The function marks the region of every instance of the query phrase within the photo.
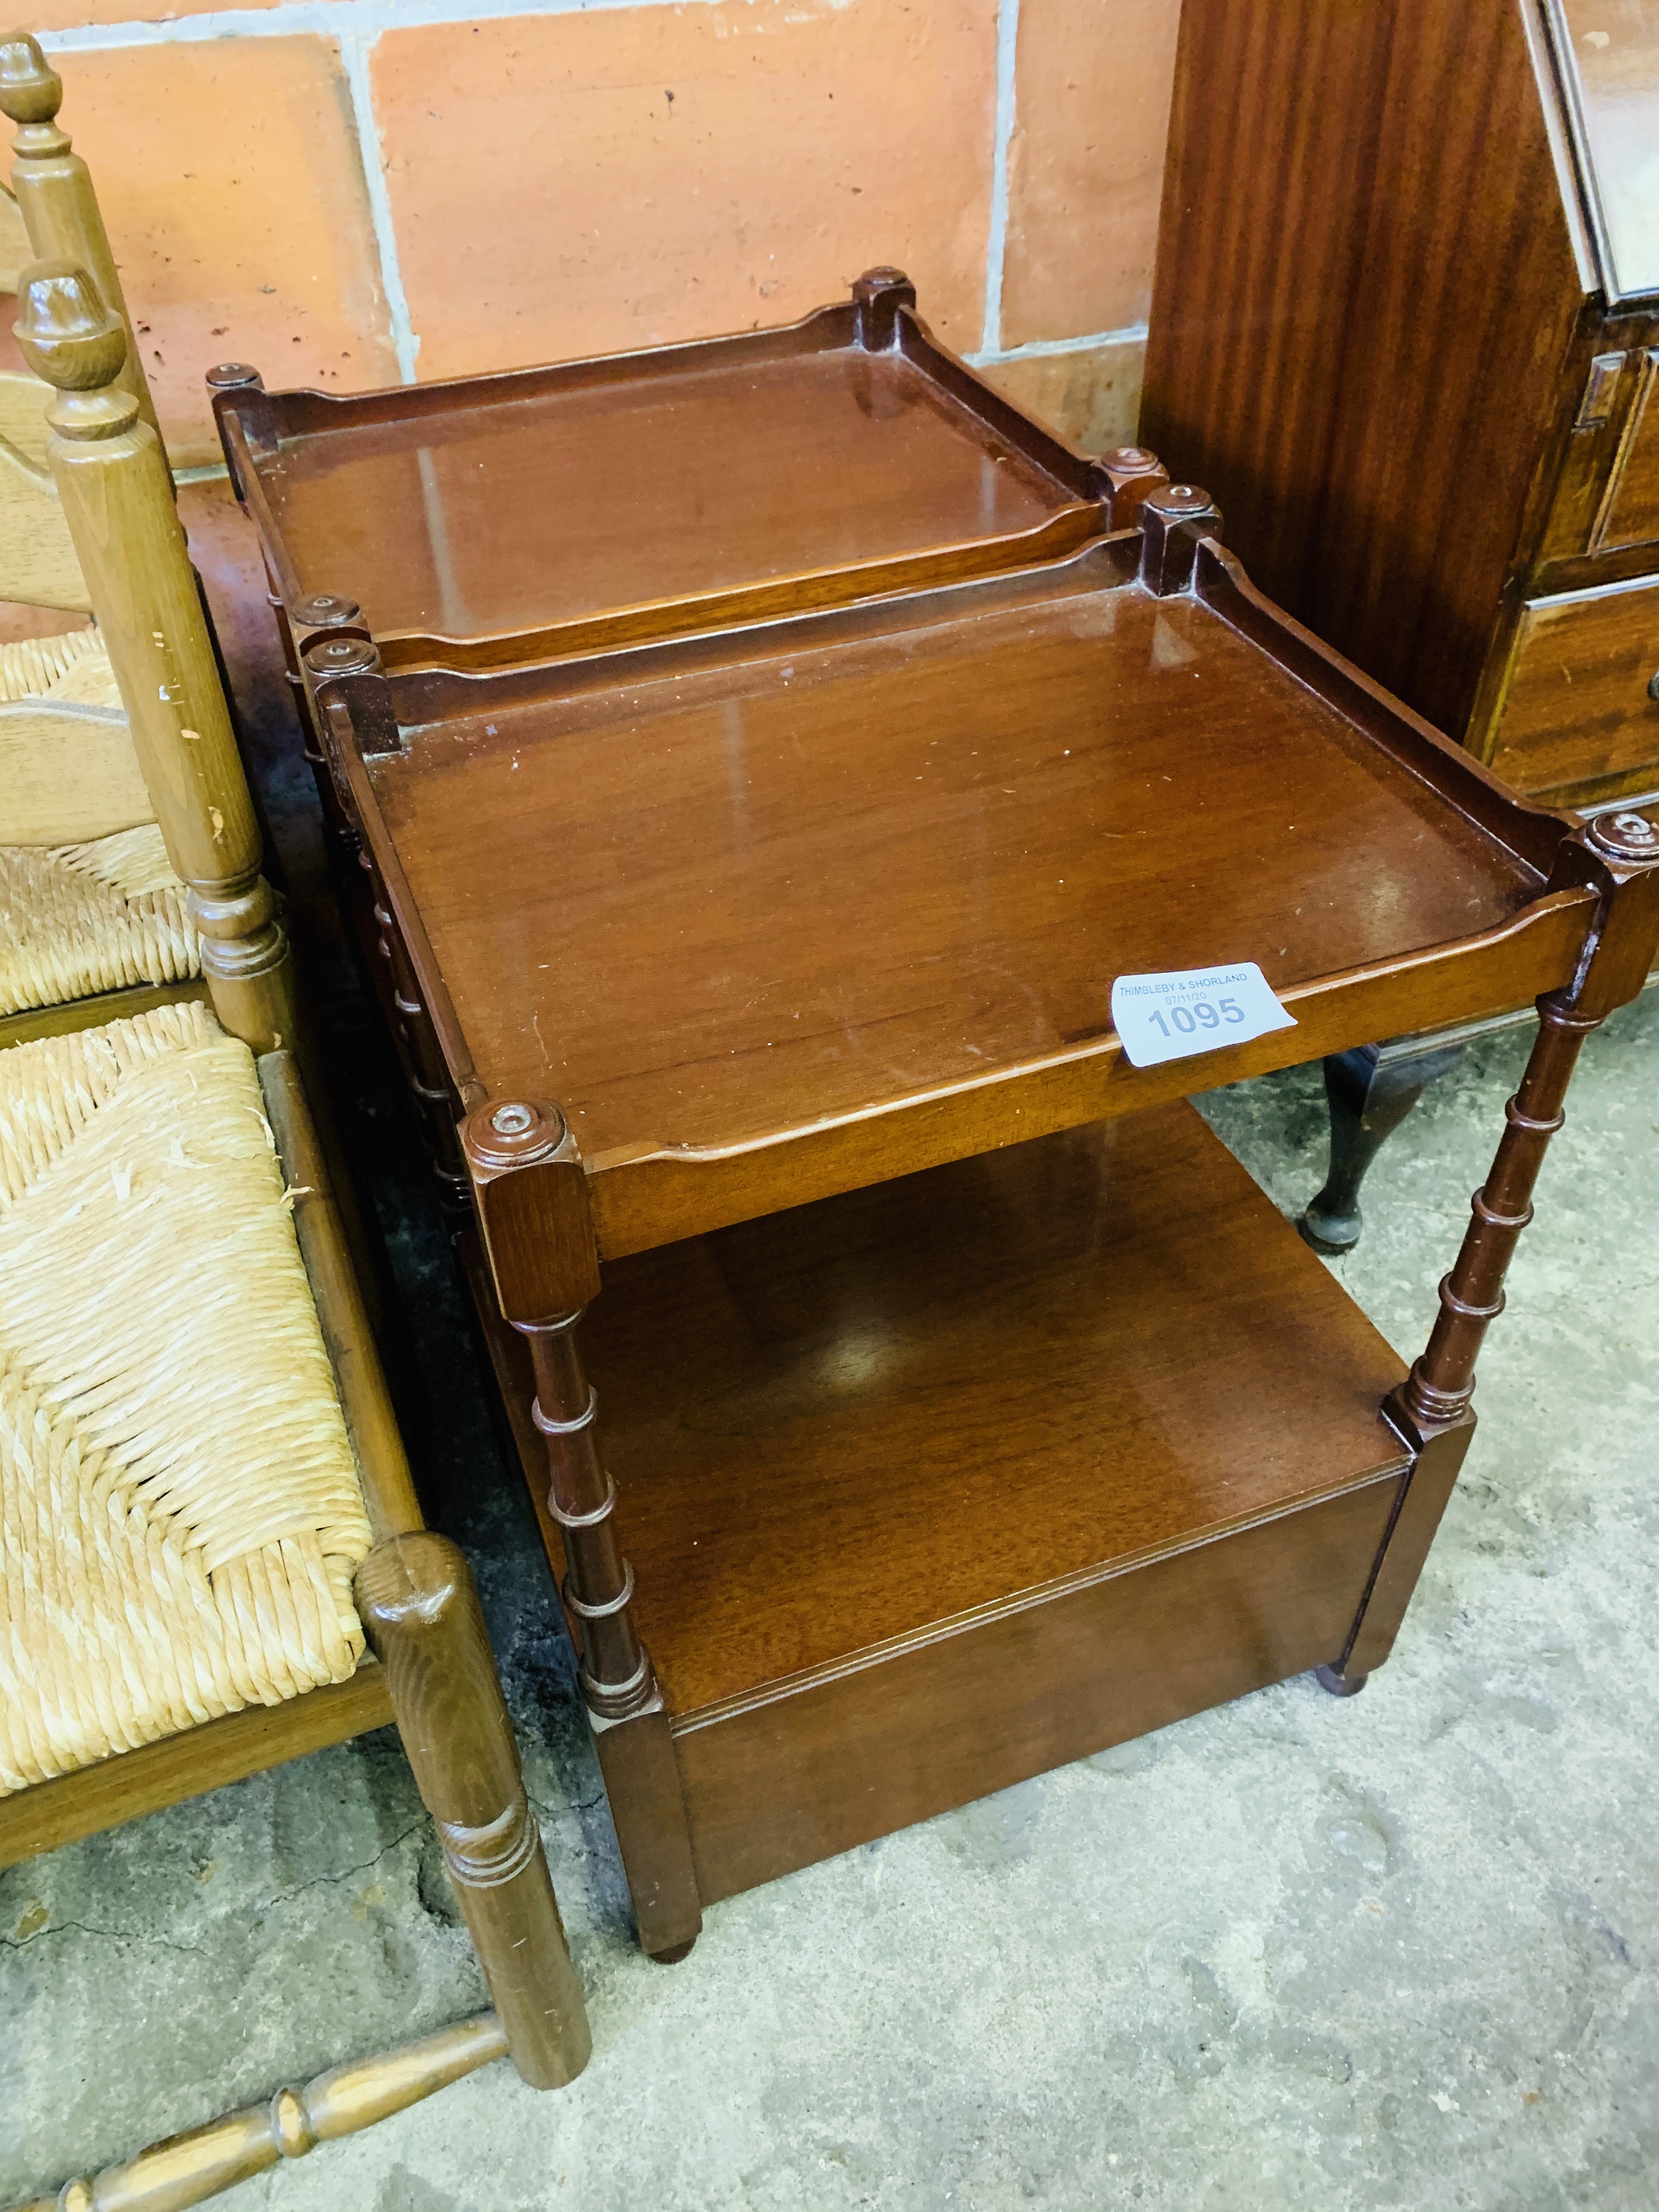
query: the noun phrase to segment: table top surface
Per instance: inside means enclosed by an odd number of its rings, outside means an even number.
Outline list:
[[[1277,991],[1501,928],[1542,893],[1541,874],[1198,596],[1157,598],[1125,575],[1110,539],[1042,573],[910,600],[749,634],[702,654],[665,648],[547,676],[453,685],[487,702],[409,730],[403,752],[370,757],[366,783],[479,1081],[489,1095],[556,1097],[590,1165],[631,1147],[730,1150],[1022,1066],[1109,1033],[1115,976],[1255,959]]]
[[[355,598],[382,647],[404,635],[476,641],[895,558],[1021,540],[1073,514],[1076,542],[1100,524],[1097,510],[1051,468],[1080,479],[1085,464],[1030,424],[1006,436],[974,410],[974,382],[921,335],[906,351],[871,352],[848,341],[787,351],[722,340],[632,362],[574,364],[568,372],[485,380],[417,414],[298,395],[307,427],[256,463],[260,488],[300,591]],[[832,337],[848,317],[829,310],[815,320]]]

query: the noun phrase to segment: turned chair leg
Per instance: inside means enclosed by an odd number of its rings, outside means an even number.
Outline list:
[[[430,1531],[391,1537],[376,1547],[358,1570],[355,1587],[367,1638],[383,1666],[400,1733],[422,1796],[437,1826],[445,1857],[517,2070],[533,2087],[558,2087],[582,2071],[592,2045],[581,1991],[569,1958],[539,1832],[526,1800],[517,1750],[470,1570],[457,1547]]]
[[[1425,1352],[1385,1402],[1384,1414],[1415,1453],[1376,1571],[1344,1652],[1334,1664],[1317,1669],[1318,1680],[1334,1694],[1352,1694],[1388,1656],[1472,1436],[1475,1364],[1486,1329],[1504,1308],[1504,1280],[1519,1236],[1533,1218],[1532,1193],[1551,1138],[1565,1123],[1564,1097],[1583,1042],[1603,1017],[1577,1012],[1565,994],[1539,1000],[1540,1029],[1517,1091],[1506,1106],[1506,1126],[1486,1181],[1473,1199],[1473,1216],[1455,1261],[1439,1287],[1439,1312]]]
[[[659,1963],[673,1963],[687,1955],[701,1928],[701,1908],[678,1763],[661,1691],[631,1618],[633,1575],[620,1550],[613,1520],[615,1489],[599,1458],[597,1431],[597,1398],[586,1376],[575,1337],[580,1310],[544,1324],[514,1323],[530,1344],[537,1381],[532,1419],[547,1444],[550,1475],[549,1510],[562,1533],[568,1570],[563,1595],[581,1644],[580,1680],[621,1849],[641,1947]]]
[[[1462,1060],[1467,1047],[1461,1042],[1424,1050],[1420,1039],[1407,1037],[1359,1047],[1327,1057],[1322,1064],[1330,1119],[1329,1169],[1326,1182],[1297,1223],[1303,1237],[1316,1250],[1333,1255],[1348,1252],[1358,1243],[1364,1224],[1358,1194],[1363,1181],[1386,1139],[1402,1123],[1428,1085],[1450,1072]]]

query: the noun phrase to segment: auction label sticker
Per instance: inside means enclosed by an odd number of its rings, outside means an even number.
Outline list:
[[[1297,1024],[1275,996],[1256,963],[1243,963],[1199,970],[1121,975],[1112,985],[1110,1007],[1112,1021],[1124,1051],[1133,1066],[1142,1067],[1239,1043]]]

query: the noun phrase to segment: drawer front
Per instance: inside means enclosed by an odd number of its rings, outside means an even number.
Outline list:
[[[1593,532],[1591,551],[1610,551],[1659,539],[1659,349],[1650,349],[1638,357],[1638,386],[1626,426],[1605,499]]]
[[[1492,769],[1519,790],[1569,804],[1659,787],[1659,700],[1649,690],[1659,673],[1659,576],[1528,602],[1522,611],[1490,760]]]

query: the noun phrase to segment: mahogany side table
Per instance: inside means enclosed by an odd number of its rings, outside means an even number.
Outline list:
[[[1474,1363],[1583,1036],[1639,987],[1659,940],[1659,838],[1639,816],[1585,826],[1520,799],[1262,599],[1218,542],[1219,517],[1200,491],[1143,481],[1128,526],[1031,431],[916,366],[919,325],[884,278],[841,318],[808,392],[763,381],[811,324],[702,355],[701,391],[665,393],[686,351],[535,373],[561,390],[679,405],[690,473],[637,477],[631,519],[574,501],[539,586],[478,524],[449,570],[478,621],[439,634],[428,599],[399,605],[370,574],[422,566],[418,511],[361,499],[363,577],[323,531],[301,562],[279,507],[318,459],[295,399],[227,385],[228,445],[281,599],[319,580],[365,611],[293,642],[339,817],[360,844],[391,1010],[427,1122],[572,1633],[645,1948],[683,1956],[710,1900],[1302,1669],[1350,1691],[1386,1658],[1471,1435]],[[1425,1352],[1410,1373],[1182,1100],[1184,1094],[1405,1029],[1474,1019],[1535,996],[1541,1030]],[[1257,960],[1297,1025],[1188,1061],[1132,1067],[1109,1019],[1115,976]],[[825,453],[848,487],[888,481],[864,456],[909,413],[907,494],[862,529],[810,475],[799,540],[775,519],[802,488],[742,465],[753,389],[800,426],[773,450]],[[384,395],[392,456],[421,477],[423,394]],[[1030,468],[1016,522],[1039,533],[1010,551],[1007,475]],[[937,473],[925,548],[903,529]],[[968,453],[980,504],[941,490]],[[497,554],[512,571],[492,601],[477,580]],[[716,552],[694,558],[700,500]]]

